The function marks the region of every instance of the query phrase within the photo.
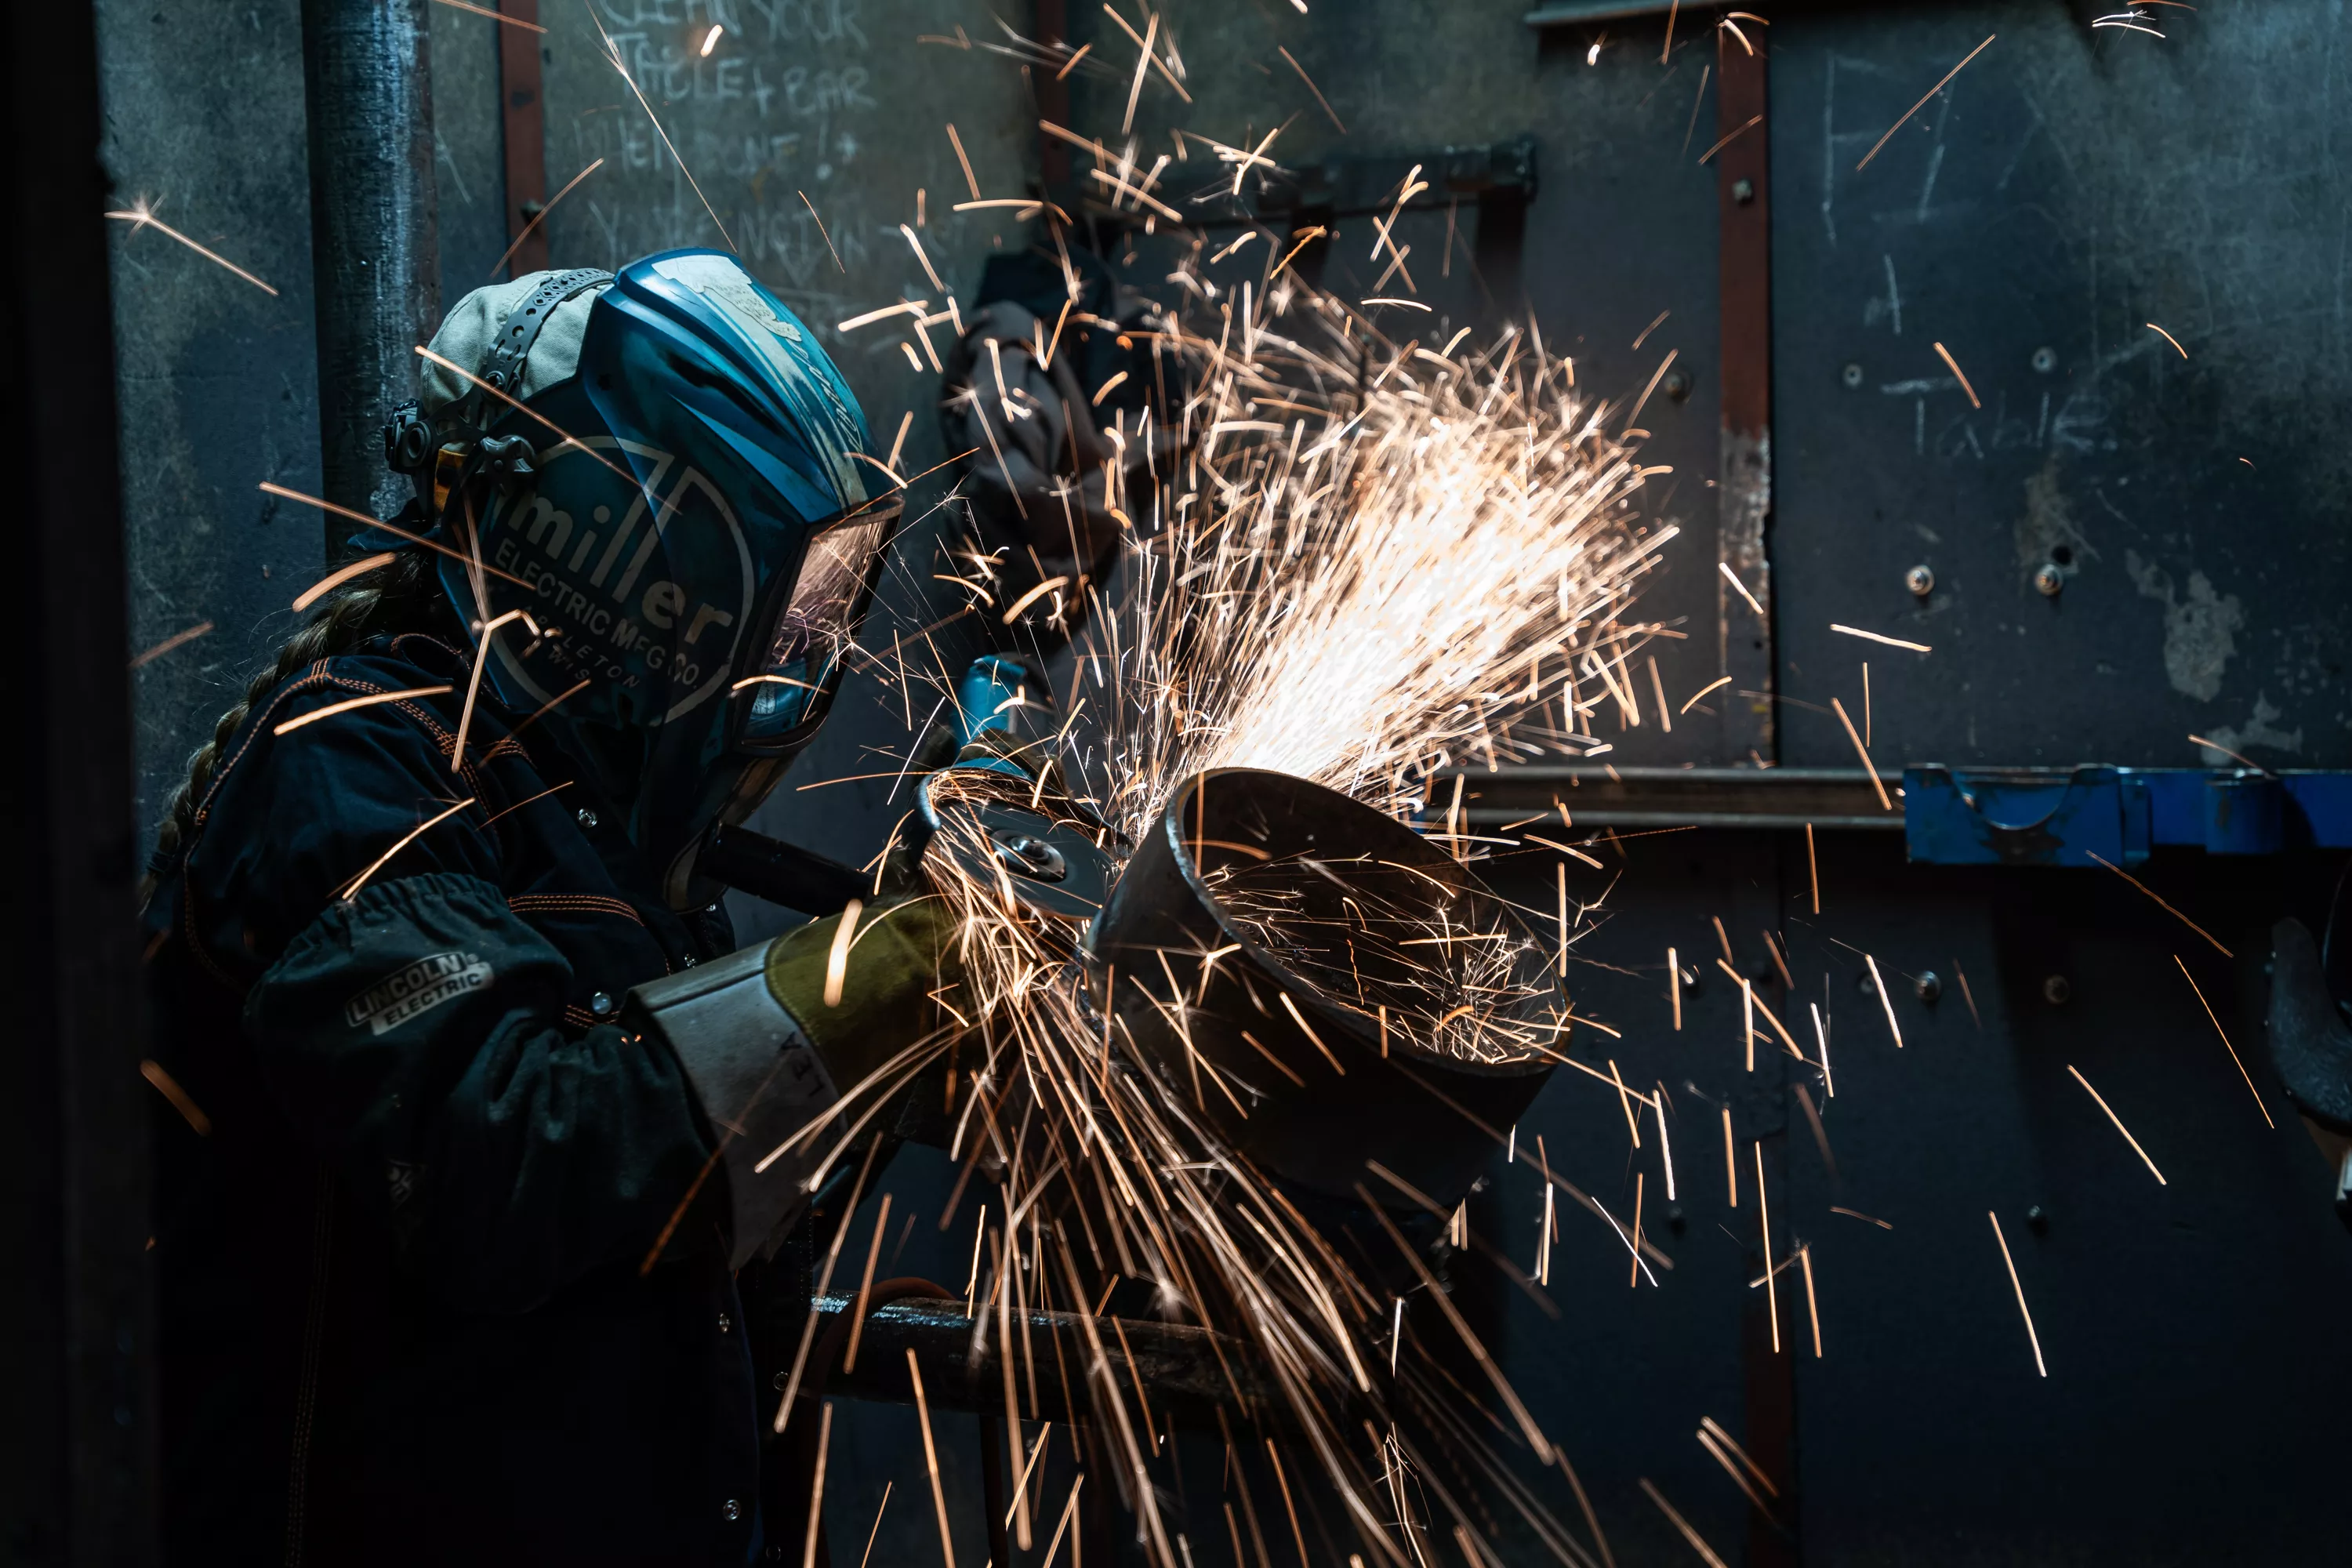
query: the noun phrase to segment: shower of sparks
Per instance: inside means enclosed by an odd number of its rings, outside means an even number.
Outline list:
[[[1811,1326],[1813,1352],[1817,1360],[1823,1358],[1820,1321],[1812,1266],[1811,1260],[1811,1246],[1807,1243],[1799,1254],[1804,1281],[1809,1319]]]
[[[2011,1281],[2022,1320],[2028,1334],[2039,1375],[2047,1378],[2047,1371],[2034,1326],[2017,1270],[1996,1213],[1988,1211],[2009,1277]]]
[[[808,191],[796,191],[792,195],[800,197],[800,205],[809,210],[809,216],[816,219],[816,237],[825,243],[825,249],[833,252],[833,267],[845,275],[850,271],[842,261],[842,252],[833,247],[833,235],[825,232],[825,221],[816,216],[816,203],[810,200]]]
[[[1883,810],[1892,811],[1894,807],[1884,784],[1871,759],[1864,741],[1853,725],[1841,700],[1833,697],[1832,700],[1832,709],[1847,733],[1875,791]]]
[[[169,1101],[199,1137],[210,1137],[213,1125],[209,1118],[162,1065],[151,1059],[142,1059],[140,1064],[142,1075]]]
[[[1932,652],[1931,646],[1891,637],[1832,622],[1829,628],[1833,632],[1856,637],[1892,647],[1925,654]]]
[[[1706,697],[1731,682],[1733,677],[1727,675],[1718,678],[1702,688],[1682,704],[1677,712],[1686,714]]]
[[[2176,963],[2217,1032],[2269,1125],[2274,1129],[2276,1125],[2243,1063],[2207,999],[2179,955],[2175,954]]]
[[[1718,569],[1725,579],[1751,610],[1760,618],[1765,613],[1761,605],[1727,563],[1718,563]]]
[[[545,34],[548,30],[544,26],[504,14],[494,9],[471,3],[467,0],[437,0],[437,2],[452,8],[484,16],[504,25]]]
[[[1704,165],[1733,141],[1762,122],[1765,116],[1758,114],[1721,138],[1702,154],[1697,163]]]
[[[105,217],[132,223],[134,235],[140,228],[152,227],[274,297],[279,293],[278,289],[249,271],[238,266],[155,216],[142,200],[131,210],[107,212]]]
[[[403,849],[428,830],[476,803],[476,797],[468,796],[420,825],[399,839],[376,860],[337,891],[336,897],[344,903],[352,900],[369,879]]]
[[[306,609],[319,598],[352,578],[368,574],[394,562],[396,557],[393,552],[385,552],[367,556],[338,570],[312,585],[292,602],[291,608],[298,612]]]
[[[1961,70],[1995,40],[1996,35],[1989,35],[1987,38],[1958,63],[1925,95],[1896,121],[1856,165],[1857,173],[1867,166],[1896,132],[1940,92]]]
[[[950,122],[945,125],[947,134],[967,182],[972,202],[983,200],[981,187],[968,155],[955,126]]]
[[[2210,933],[2140,881],[2093,851],[2086,851],[2089,858],[2115,873],[2210,944],[2225,957],[2235,957],[2232,952]]]
[[[1346,133],[1346,127],[1323,94],[1296,58],[1286,47],[1278,47],[1278,52],[1298,76],[1341,135]]]
[[[2160,1185],[2168,1184],[2159,1170],[2142,1146],[2100,1094],[2075,1068],[2069,1064],[2067,1070],[2093,1099],[2102,1111],[2138,1155]]]
[[[1903,1047],[1903,1041],[1899,1026],[1892,1005],[1891,996],[1883,981],[1874,955],[1865,954],[1865,962],[1871,976],[1873,990],[1881,1001],[1884,1013],[1895,1046],[1899,1049]]]
[[[875,1519],[865,1551],[861,1556],[859,1568],[866,1568],[870,1559],[875,1540],[878,1537],[878,1529],[887,1505],[895,1481],[886,1480],[886,1485]]]
[[[972,769],[934,775],[933,799],[1039,811],[1114,851],[1152,831],[1195,776],[1222,768],[1267,769],[1318,782],[1409,825],[1427,823],[1428,862],[1311,861],[1184,812],[1187,844],[1225,915],[1337,1010],[1287,1017],[1334,1068],[1334,1027],[1405,1060],[1561,1061],[1622,1086],[1565,1054],[1572,1017],[1553,971],[1585,921],[1584,905],[1523,912],[1470,888],[1477,860],[1519,841],[1470,827],[1451,788],[1468,772],[1591,752],[1593,717],[1625,711],[1653,626],[1633,617],[1633,595],[1675,532],[1640,516],[1645,471],[1609,408],[1579,398],[1571,368],[1523,330],[1468,350],[1458,333],[1370,324],[1361,308],[1302,285],[1275,247],[1237,289],[1202,277],[1204,243],[1173,280],[1181,307],[1159,309],[1131,332],[1155,363],[1138,378],[1181,390],[1164,408],[1108,413],[1102,440],[1121,456],[1083,480],[1121,530],[1116,599],[1087,577],[1007,588],[988,559],[960,556],[951,581],[989,620],[1079,622],[1054,784]],[[1256,1087],[1198,1053],[1165,1076],[1139,1054],[1102,997],[1143,995],[1176,1023],[1215,955],[1168,953],[1167,977],[1089,974],[1064,932],[1023,910],[976,841],[975,819],[950,809],[922,865],[962,927],[958,1020],[850,1090],[810,1138],[832,1167],[909,1074],[951,1052],[957,1078],[950,1157],[990,1160],[1008,1212],[1066,1215],[1026,1247],[976,1242],[968,1298],[982,1317],[1022,1321],[1047,1297],[1081,1313],[1119,1276],[1152,1285],[1167,1311],[1241,1340],[1371,1564],[1406,1568],[1421,1528],[1486,1530],[1469,1500],[1438,1480],[1459,1468],[1517,1486],[1427,1345],[1387,1329],[1391,1291],[1219,1139],[1208,1110]],[[1097,1358],[1084,1391],[1149,1561],[1177,1568],[1160,1446],[1144,1397]],[[1493,1358],[1436,1289],[1427,1297],[1486,1376],[1519,1437],[1540,1456],[1553,1452]],[[1076,138],[1103,184],[1154,211],[1153,172]],[[1221,201],[1273,166],[1265,141],[1234,149],[1194,203]],[[1643,1273],[1668,1259],[1547,1167],[1544,1179],[1608,1224]],[[1166,32],[1147,16],[1129,93],[1167,58]],[[992,386],[975,404],[990,444],[1001,449],[1014,413]],[[903,642],[894,673],[902,684],[951,686],[950,672],[912,668]],[[1349,1439],[1369,1405],[1383,1435],[1377,1458]],[[977,1350],[1013,1367],[1020,1346],[990,1331]],[[929,311],[929,301],[884,308],[863,321]]]
[[[830,1431],[835,1406],[833,1401],[826,1401],[822,1407],[803,1555],[803,1568],[814,1568],[818,1542],[823,1525],[823,1503],[828,1458]]]
[[[215,622],[205,620],[161,641],[130,659],[128,668],[135,670],[186,644],[203,637],[215,629]]]
[[[2250,770],[2267,775],[2270,771],[2242,753],[2191,732],[2186,738],[2192,743],[2218,752],[2231,758]]]
[[[336,702],[277,724],[272,729],[273,735],[280,736],[308,725],[350,710],[383,703],[404,700],[413,698],[449,693],[453,689],[447,683],[433,686],[370,694]]]
[[[1640,1488],[1664,1515],[1710,1568],[1727,1568],[1723,1561],[1684,1517],[1672,1506],[1651,1480],[1644,1477],[1639,1479]]]
[[[905,1352],[919,1414],[926,1466],[933,1496],[943,1559],[947,1568],[955,1568],[950,1526],[945,1502],[934,1437],[929,1420],[927,1397],[915,1349],[909,1345]]]
[[[592,10],[589,15],[606,47],[609,62],[628,87],[677,166],[697,195],[730,250],[736,249],[735,242],[677,149],[637,83],[626,68],[618,45],[605,30]]]
[[[1942,342],[1938,342],[1932,345],[1935,351],[1951,371],[1974,408],[1981,409],[1981,402],[1954,357]]]

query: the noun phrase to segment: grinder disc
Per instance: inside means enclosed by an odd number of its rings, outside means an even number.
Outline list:
[[[926,855],[942,857],[962,876],[983,885],[993,884],[1029,913],[1053,927],[1066,928],[1068,941],[1100,911],[1114,875],[1118,842],[1110,829],[1051,788],[1040,791],[1030,778],[1013,772],[969,765],[935,772],[924,780],[920,794],[922,814],[933,835]]]

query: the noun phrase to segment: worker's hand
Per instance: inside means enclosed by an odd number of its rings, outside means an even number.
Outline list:
[[[808,1038],[838,1093],[850,1096],[911,1047],[956,1026],[958,1015],[971,1016],[961,997],[961,922],[942,897],[928,893],[890,898],[800,927],[772,942],[764,959],[764,974],[770,993]]]
[[[954,767],[982,767],[1005,763],[1033,783],[1042,774],[1052,775],[1058,763],[1057,735],[1024,733],[1007,730],[982,730],[959,750],[954,760]]]
[[[945,1042],[957,1022],[952,1004],[962,982],[957,921],[939,896],[888,899],[805,925],[777,939],[634,990],[623,1005],[623,1029],[665,1042],[682,1066],[719,1143],[727,1172],[735,1268],[771,1245],[798,1217],[840,1131],[866,1118],[877,1098],[899,1101],[870,1122],[879,1133],[894,1132],[912,1104],[922,1128],[941,1119],[930,1107],[943,1087],[947,1051],[919,1048]]]

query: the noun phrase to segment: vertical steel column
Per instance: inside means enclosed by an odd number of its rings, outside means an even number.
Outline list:
[[[0,949],[0,993],[8,999],[8,1039],[0,1051],[0,1559],[128,1568],[154,1562],[154,1421],[148,1143],[153,1091],[142,1081],[131,732],[112,331],[93,6],[86,0],[10,6],[0,20],[0,112],[8,132],[0,174],[0,418],[14,438],[9,537],[17,596],[0,624],[0,658],[11,673],[11,764],[0,773],[0,886],[14,914]]]
[[[1771,576],[1765,533],[1771,505],[1771,376],[1772,373],[1769,174],[1765,27],[1750,27],[1753,53],[1724,29],[1717,29],[1718,136],[1726,139],[1718,155],[1722,417],[1718,501],[1718,626],[1722,674],[1734,678],[1724,708],[1726,761],[1776,761]]]
[[[415,349],[438,322],[437,236],[426,0],[303,0],[303,16],[323,480],[325,498],[340,506],[387,517],[407,500],[410,486],[385,468],[380,432],[392,405],[416,395]],[[352,524],[331,517],[326,532],[329,557],[337,555]]]

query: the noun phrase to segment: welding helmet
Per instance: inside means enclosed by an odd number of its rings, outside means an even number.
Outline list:
[[[508,705],[534,715],[614,801],[628,803],[628,834],[661,873],[664,896],[676,908],[705,902],[716,890],[694,872],[709,828],[746,818],[825,718],[901,510],[856,398],[809,329],[726,253],[680,249],[602,272],[543,273],[468,297],[436,337],[419,412],[431,472],[418,474],[436,536],[455,551],[440,559],[443,584],[476,638],[489,641],[484,676]]]

